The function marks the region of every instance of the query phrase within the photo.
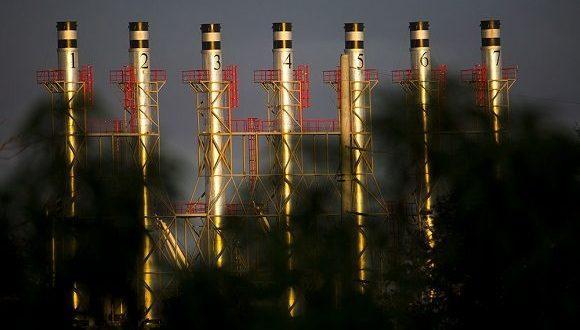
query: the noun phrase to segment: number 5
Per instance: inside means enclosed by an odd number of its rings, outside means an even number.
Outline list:
[[[358,62],[359,60],[359,65],[355,68],[361,70],[364,66],[364,54],[360,53],[357,58]]]

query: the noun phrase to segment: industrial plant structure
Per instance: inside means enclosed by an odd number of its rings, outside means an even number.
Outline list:
[[[78,168],[82,167],[89,151],[110,162],[132,162],[141,178],[141,221],[145,231],[142,249],[142,290],[140,294],[142,319],[145,324],[157,324],[162,316],[161,301],[172,294],[172,277],[176,270],[187,271],[203,265],[234,272],[245,272],[267,268],[258,256],[264,249],[258,245],[241,246],[235,236],[227,230],[227,222],[240,221],[255,229],[255,235],[268,235],[273,228],[282,228],[285,233],[288,271],[295,267],[293,217],[309,191],[325,188],[331,200],[322,208],[326,217],[335,221],[353,221],[356,240],[356,286],[364,294],[375,275],[389,263],[384,251],[378,251],[369,244],[369,223],[379,221],[389,226],[391,217],[404,213],[424,236],[427,243],[433,248],[433,200],[436,177],[432,170],[431,151],[438,131],[431,118],[444,91],[447,72],[446,66],[432,67],[428,21],[410,22],[411,46],[411,69],[392,71],[393,82],[401,85],[417,115],[422,144],[418,162],[417,188],[409,194],[409,201],[389,201],[384,198],[374,172],[372,133],[372,96],[379,79],[378,70],[366,68],[364,23],[345,23],[345,49],[337,58],[337,69],[323,72],[323,79],[337,94],[337,114],[335,118],[311,119],[305,110],[310,107],[310,69],[308,65],[296,65],[293,50],[293,25],[288,22],[273,23],[273,67],[254,70],[253,81],[265,94],[265,116],[261,118],[235,118],[233,111],[239,104],[237,65],[227,64],[222,51],[222,26],[216,23],[201,24],[201,68],[182,71],[182,80],[195,94],[194,113],[197,119],[197,150],[198,166],[193,193],[187,202],[171,202],[155,182],[159,169],[160,113],[159,94],[167,79],[165,71],[153,69],[148,22],[129,22],[129,61],[127,65],[109,73],[110,83],[119,88],[123,96],[123,115],[117,119],[102,121],[87,118],[86,109],[92,105],[93,75],[92,67],[79,65],[76,21],[57,22],[58,46],[58,69],[37,71],[37,81],[52,94],[56,132],[61,144],[59,151],[66,155],[66,207],[63,217],[77,222],[80,212],[78,178]],[[498,20],[482,21],[482,64],[461,72],[461,77],[474,87],[477,104],[489,112],[494,142],[503,142],[507,127],[508,93],[515,80],[516,68],[502,68]],[[287,291],[288,313],[293,316],[301,312],[301,288],[290,286]],[[83,307],[82,282],[71,288],[71,304],[81,315]],[[111,302],[112,323],[124,314],[123,300]],[[58,244],[70,245],[67,251],[74,254],[74,244],[54,237],[52,244],[55,256]],[[53,266],[54,276],[59,276],[57,267]]]

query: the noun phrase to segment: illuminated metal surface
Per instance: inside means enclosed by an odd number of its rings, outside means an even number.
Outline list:
[[[160,318],[154,300],[154,292],[158,286],[156,275],[158,268],[156,256],[153,252],[154,240],[152,236],[155,221],[150,188],[151,179],[155,169],[152,165],[155,160],[158,141],[158,128],[157,121],[158,115],[154,108],[150,106],[150,60],[148,22],[129,22],[129,30],[130,45],[129,52],[129,62],[135,75],[135,110],[131,115],[130,123],[136,123],[136,129],[138,134],[137,149],[138,165],[141,171],[143,182],[141,199],[143,222],[146,232],[143,243],[143,279],[144,283],[143,294],[143,300],[145,311],[144,315],[146,322]]]
[[[345,23],[345,53],[348,57],[349,65],[350,95],[351,113],[350,117],[351,133],[350,141],[351,151],[351,168],[353,177],[352,186],[352,211],[354,215],[357,228],[357,265],[358,271],[357,278],[360,290],[364,292],[368,279],[369,264],[368,235],[366,227],[366,207],[365,194],[367,167],[367,161],[370,138],[366,121],[368,109],[367,100],[365,92],[369,85],[365,83],[365,67],[366,63],[364,48],[364,23]]]
[[[68,177],[67,186],[68,202],[66,206],[66,216],[73,217],[77,215],[77,199],[78,191],[77,178],[79,163],[82,156],[83,139],[84,131],[84,116],[75,97],[79,88],[79,58],[77,44],[77,22],[68,21],[57,23],[58,43],[58,68],[63,71],[64,88],[63,97],[66,108],[66,122],[65,126],[66,132],[66,156]]]
[[[502,119],[503,115],[502,110],[504,98],[504,93],[502,71],[502,58],[500,32],[500,20],[483,20],[481,24],[482,47],[481,48],[483,65],[486,69],[487,77],[487,96],[489,109],[491,116],[491,124],[494,141],[499,144],[502,138],[503,124]]]
[[[294,268],[294,258],[292,248],[294,238],[291,228],[291,217],[293,210],[294,177],[295,149],[296,137],[290,134],[300,127],[299,112],[292,94],[294,87],[294,62],[292,44],[292,24],[287,22],[273,23],[273,68],[279,72],[278,102],[274,115],[278,125],[278,130],[281,134],[277,140],[277,158],[280,166],[279,207],[281,218],[286,227],[286,243],[288,247],[288,268],[291,272]],[[296,288],[290,287],[288,291],[288,308],[290,316],[294,317],[298,310],[298,302],[296,298]]]
[[[430,103],[430,97],[432,85],[431,73],[432,69],[431,60],[431,54],[429,42],[429,23],[425,21],[410,22],[411,58],[411,65],[412,79],[417,80],[417,104],[420,109],[420,119],[422,139],[423,144],[422,147],[421,172],[423,177],[419,193],[422,205],[419,209],[419,217],[429,245],[432,249],[435,244],[433,236],[432,191],[432,185],[430,151],[431,144],[430,137],[430,120],[431,116]]]
[[[206,182],[206,198],[208,218],[209,222],[213,224],[213,228],[208,227],[213,243],[213,259],[216,267],[223,268],[227,257],[223,230],[226,211],[226,191],[228,164],[230,155],[224,153],[224,145],[228,143],[227,137],[221,135],[229,131],[228,117],[224,116],[223,91],[223,61],[221,47],[221,24],[203,24],[201,28],[202,34],[202,47],[203,69],[208,72],[208,86],[207,100],[208,110],[206,127],[209,139],[206,145],[207,150],[206,169],[209,173]]]
[[[79,75],[80,69],[80,65],[77,44],[77,23],[73,21],[57,22],[58,48],[58,68],[63,76],[58,78],[62,80],[62,94],[65,114],[65,153],[67,176],[65,189],[67,196],[65,200],[65,216],[73,218],[78,215],[78,173],[83,154],[85,127],[85,122],[84,111],[81,107],[77,95],[82,86]],[[78,287],[78,283],[74,282],[72,290],[72,303],[73,311],[79,311],[81,295]],[[75,237],[71,237],[70,248],[73,255],[76,251]]]
[[[352,182],[351,159],[351,145],[350,141],[351,135],[351,124],[350,117],[351,113],[350,102],[350,81],[349,56],[343,53],[340,57],[340,87],[339,91],[340,101],[339,111],[340,129],[340,133],[341,181],[341,213],[343,217],[349,216],[352,211]]]

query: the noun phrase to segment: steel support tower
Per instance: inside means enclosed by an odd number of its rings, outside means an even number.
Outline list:
[[[343,218],[353,219],[356,227],[356,248],[357,272],[356,276],[357,288],[364,293],[371,279],[370,273],[373,268],[369,243],[368,225],[371,218],[384,218],[390,216],[392,211],[392,205],[384,200],[373,172],[374,168],[372,149],[372,91],[378,82],[378,74],[375,69],[365,69],[366,63],[364,44],[364,23],[346,23],[344,27],[345,31],[345,51],[341,56],[339,69],[322,73],[324,82],[329,84],[337,91],[338,97],[340,126],[340,172],[338,176],[341,194],[341,214]]]
[[[56,152],[58,159],[63,158],[66,177],[62,197],[63,213],[55,215],[71,221],[71,226],[77,221],[80,211],[79,203],[80,185],[79,173],[86,160],[86,109],[92,105],[93,91],[93,70],[91,66],[80,66],[77,42],[77,23],[73,21],[57,22],[58,49],[58,68],[53,70],[41,70],[36,73],[37,83],[43,86],[50,93],[51,99],[52,131],[57,140]],[[73,234],[71,238],[57,237],[53,234],[51,245],[53,284],[58,274],[58,259],[74,255],[76,250],[76,240]],[[84,308],[87,300],[82,293],[78,282],[73,283],[70,305],[74,313],[80,313]],[[75,316],[76,321],[80,320]]]
[[[473,68],[461,71],[461,79],[473,87],[475,94],[475,101],[478,106],[483,108],[489,116],[491,132],[493,140],[496,144],[500,144],[505,139],[509,124],[509,93],[517,78],[517,74],[518,70],[517,66],[511,67],[503,67],[503,56],[501,48],[500,29],[500,20],[489,19],[481,21],[481,48],[482,64],[473,66]]]
[[[392,82],[400,85],[405,93],[407,102],[418,115],[417,120],[420,135],[421,145],[418,151],[417,188],[412,197],[417,206],[417,217],[419,229],[423,234],[427,243],[432,249],[435,244],[433,233],[433,209],[434,193],[433,188],[435,184],[432,162],[433,143],[438,129],[434,119],[445,87],[447,70],[445,64],[433,69],[432,65],[429,30],[429,21],[417,21],[409,23],[410,35],[410,42],[411,68],[406,70],[398,70],[392,71]]]

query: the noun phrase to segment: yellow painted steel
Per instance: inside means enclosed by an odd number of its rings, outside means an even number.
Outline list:
[[[76,176],[78,172],[79,163],[81,155],[84,121],[82,110],[78,108],[79,105],[76,96],[79,89],[79,66],[78,49],[76,47],[58,48],[58,62],[59,70],[62,70],[64,75],[64,85],[63,98],[66,109],[66,122],[65,126],[66,142],[65,150],[67,166],[67,193],[66,216],[73,217],[77,216],[77,201],[78,189]],[[76,39],[76,31],[67,31],[73,34]]]
[[[501,46],[498,45],[494,46],[482,46],[481,50],[482,54],[482,61],[486,69],[487,77],[487,94],[488,104],[491,116],[491,125],[494,141],[499,144],[501,142],[502,132],[502,115],[504,84],[502,74],[502,61]],[[487,37],[493,33],[493,38],[499,38],[500,34],[500,30],[499,29],[482,30],[482,37]]]
[[[352,203],[351,207],[354,215],[357,231],[356,235],[357,255],[357,279],[360,291],[365,293],[365,288],[369,278],[369,254],[367,238],[368,235],[366,227],[366,206],[365,193],[368,159],[368,143],[370,137],[367,130],[367,114],[368,110],[367,99],[367,94],[369,85],[365,78],[365,71],[366,61],[364,47],[352,49],[345,49],[345,53],[348,57],[349,69],[350,91],[349,90],[351,112],[350,117],[351,135],[350,139],[351,153],[351,167],[353,179],[352,184]],[[350,38],[360,42],[364,41],[362,30],[355,32],[346,32],[347,42]]]
[[[292,47],[273,48],[273,66],[279,73],[278,93],[275,114],[280,135],[277,141],[277,153],[276,157],[279,167],[281,180],[279,184],[279,210],[281,217],[280,221],[284,223],[286,229],[285,236],[288,249],[288,268],[290,272],[294,269],[294,260],[293,251],[294,238],[291,229],[291,219],[294,203],[294,172],[296,164],[296,141],[293,135],[297,130],[299,120],[298,116],[300,105],[293,94],[296,83],[294,77],[294,61]],[[299,309],[299,303],[295,287],[288,287],[288,310],[291,317],[295,317]],[[292,32],[289,24],[281,23],[283,31],[273,31],[273,40],[292,40]]]
[[[206,184],[207,217],[209,224],[213,224],[213,228],[208,227],[212,243],[212,258],[215,266],[220,269],[226,265],[227,256],[223,230],[226,212],[226,190],[229,156],[224,147],[228,142],[223,134],[228,132],[227,118],[224,114],[225,107],[223,103],[224,92],[222,51],[218,49],[202,50],[203,69],[207,70],[209,79],[207,97],[208,110],[207,119],[207,127],[209,136],[206,169],[208,173]],[[202,33],[202,41],[211,36],[212,41],[220,41],[222,36],[217,32],[212,33]]]
[[[59,40],[67,40],[66,47],[59,47],[57,52],[58,58],[58,67],[63,76],[62,95],[65,113],[65,166],[67,173],[65,189],[66,196],[65,201],[65,216],[72,218],[78,217],[78,174],[83,155],[85,127],[85,120],[84,111],[79,101],[79,93],[83,86],[80,80],[80,69],[78,51],[76,44],[77,37],[76,22],[66,22],[67,28],[60,30],[57,23],[57,33]],[[80,298],[78,284],[74,281],[72,291],[72,306],[74,311],[78,311],[80,306]],[[75,239],[73,236],[70,242],[70,251],[73,255],[76,250]],[[52,258],[56,258],[55,253]]]
[[[422,207],[419,208],[421,225],[426,237],[428,243],[431,248],[435,247],[435,242],[433,234],[432,185],[431,166],[430,149],[431,145],[430,136],[430,120],[431,116],[430,109],[430,97],[432,85],[431,78],[431,56],[430,47],[416,47],[411,49],[412,78],[417,81],[417,97],[416,101],[420,111],[420,120],[422,139],[422,157],[421,161],[422,186],[419,192],[419,199]],[[429,40],[429,30],[418,30],[423,34],[422,38]]]
[[[156,160],[156,152],[158,136],[158,129],[156,121],[157,115],[156,111],[150,104],[150,72],[151,61],[149,48],[146,46],[142,48],[129,48],[129,61],[135,76],[135,105],[136,109],[131,122],[136,123],[137,136],[137,164],[141,172],[143,184],[141,188],[141,211],[145,233],[142,250],[144,288],[143,289],[143,300],[145,312],[145,320],[154,320],[159,318],[159,312],[154,300],[154,291],[160,286],[155,275],[159,272],[156,254],[152,253],[154,249],[153,234],[155,222],[150,188],[152,176],[155,170],[152,165]],[[130,40],[148,40],[148,31],[130,31]]]
[[[351,113],[350,102],[350,87],[349,64],[349,57],[345,54],[340,55],[340,90],[340,105],[339,109],[340,131],[340,137],[341,179],[341,212],[343,217],[347,217],[351,214],[352,208],[352,181],[351,158],[351,147],[350,143],[351,133],[350,117]]]

